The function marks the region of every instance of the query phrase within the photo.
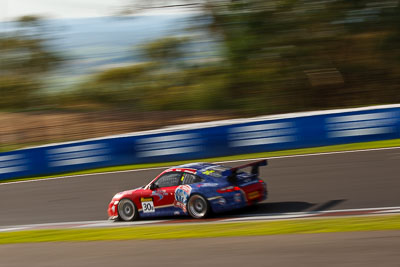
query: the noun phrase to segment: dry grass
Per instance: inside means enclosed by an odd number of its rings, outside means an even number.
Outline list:
[[[110,111],[102,111],[80,112],[69,111],[23,112],[16,113],[8,112],[0,112],[0,151],[5,151],[27,146],[58,142],[78,140],[132,132],[156,129],[172,125],[204,122],[234,118],[236,117],[233,113],[225,111],[177,111],[155,112],[132,112],[124,110],[114,110]]]

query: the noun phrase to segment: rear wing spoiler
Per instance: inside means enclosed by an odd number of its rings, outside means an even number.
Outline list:
[[[258,178],[259,172],[259,167],[262,166],[267,166],[268,164],[267,160],[265,159],[263,160],[261,160],[247,164],[235,167],[232,168],[223,172],[222,173],[223,176],[228,176],[228,180],[233,183],[235,183],[237,179],[237,174],[238,170],[248,167],[251,167],[251,174],[256,175]]]

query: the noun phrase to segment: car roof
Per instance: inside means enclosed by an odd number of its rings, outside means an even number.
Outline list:
[[[199,162],[195,162],[197,163],[193,163],[185,164],[174,167],[174,169],[177,168],[192,169],[196,170],[200,170],[208,168],[214,166],[219,166],[219,165],[211,163]]]

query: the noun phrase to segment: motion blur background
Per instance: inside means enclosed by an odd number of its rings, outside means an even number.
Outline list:
[[[90,1],[82,1],[65,5],[66,1],[35,1],[35,6],[25,0],[1,0],[0,47],[0,152],[28,146],[160,128],[168,125],[271,114],[395,103],[400,101],[400,1],[386,0],[374,1],[352,0],[287,0],[139,1]]]

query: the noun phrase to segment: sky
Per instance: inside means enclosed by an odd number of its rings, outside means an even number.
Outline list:
[[[86,17],[92,17],[112,15],[116,14],[122,7],[127,5],[131,1],[127,0],[0,0],[0,20],[3,21],[11,20],[26,15],[39,15],[51,18],[63,18]],[[176,10],[167,9],[168,11],[154,11],[151,13],[162,12],[179,12]],[[139,0],[143,2],[147,0]]]

